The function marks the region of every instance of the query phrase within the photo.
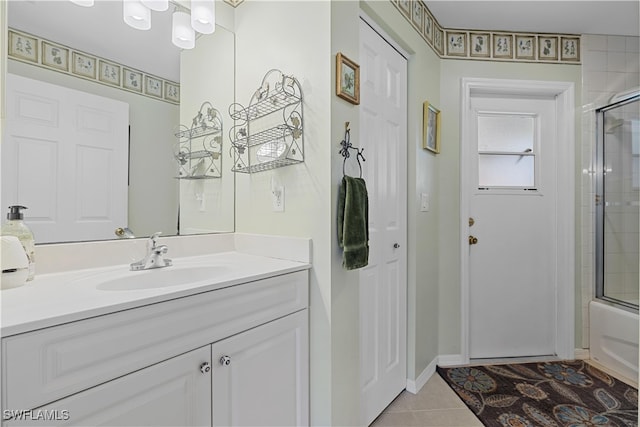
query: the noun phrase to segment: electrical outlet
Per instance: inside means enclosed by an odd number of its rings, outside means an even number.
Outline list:
[[[284,194],[285,196],[284,186],[275,186],[272,191],[272,208],[274,212],[284,212]]]
[[[421,193],[421,200],[420,211],[424,212],[428,212],[430,208],[430,198],[428,193]]]

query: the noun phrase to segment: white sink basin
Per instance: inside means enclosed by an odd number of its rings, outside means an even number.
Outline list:
[[[131,271],[118,277],[106,279],[97,284],[96,289],[110,291],[137,290],[162,288],[167,287],[200,283],[213,282],[216,277],[229,269],[224,266],[207,266],[175,267],[171,266],[169,267],[138,271]]]

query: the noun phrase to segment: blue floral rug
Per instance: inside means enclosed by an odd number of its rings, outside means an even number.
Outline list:
[[[538,426],[549,427],[608,426],[638,426],[638,390],[618,380],[583,361],[569,361],[518,364],[436,368],[439,374],[486,426]]]

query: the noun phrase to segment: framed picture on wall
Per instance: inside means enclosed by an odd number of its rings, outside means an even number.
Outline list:
[[[544,60],[558,60],[558,37],[538,37],[538,44],[539,50],[538,55],[539,59]]]
[[[535,36],[527,35],[516,35],[516,49],[515,53],[516,59],[533,60],[535,59],[536,49],[536,40]]]
[[[470,49],[469,53],[471,57],[490,57],[490,33],[479,33],[471,32],[470,35]]]
[[[64,71],[68,71],[69,65],[69,49],[61,46],[55,45],[45,41],[42,41],[42,64],[46,66],[58,69]]]
[[[423,102],[423,148],[431,151],[437,154],[440,152],[440,110],[439,110],[427,101]]]
[[[340,53],[338,53],[336,59],[336,94],[340,97],[356,105],[360,104],[360,93],[359,95],[360,86],[359,65],[349,59]]]
[[[580,61],[580,37],[561,37],[561,49],[560,54],[561,60],[566,61]]]
[[[447,31],[447,55],[454,56],[467,56],[467,33],[463,32]]]
[[[35,38],[20,34],[10,30],[9,33],[9,49],[8,53],[11,57],[38,63],[38,48],[37,39]]]

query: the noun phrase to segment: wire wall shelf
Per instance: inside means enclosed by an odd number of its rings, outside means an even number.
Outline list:
[[[231,143],[230,153],[235,161],[231,171],[245,173],[255,173],[304,162],[303,107],[303,98],[300,84],[294,77],[285,75],[279,70],[273,69],[266,73],[259,88],[254,93],[247,107],[237,103],[232,104],[229,108],[229,114],[236,122],[229,132]]]
[[[190,127],[181,124],[175,135],[178,139],[174,151],[174,156],[178,164],[178,179],[192,180],[221,178],[222,173],[222,137],[223,127],[221,114],[214,108],[210,102],[206,101],[202,105],[194,117]]]

